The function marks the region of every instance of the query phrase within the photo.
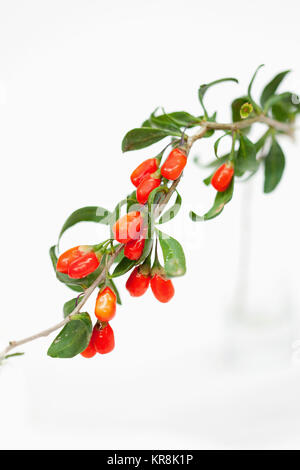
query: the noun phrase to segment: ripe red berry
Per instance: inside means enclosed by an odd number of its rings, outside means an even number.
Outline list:
[[[117,301],[115,293],[108,287],[106,287],[99,292],[96,301],[95,310],[95,314],[99,321],[106,322],[110,320],[115,316],[116,310],[116,301]]]
[[[143,252],[145,243],[145,239],[143,238],[139,238],[141,239],[129,241],[125,246],[124,249],[124,256],[129,259],[132,260],[138,260],[141,256]]]
[[[59,256],[57,263],[56,270],[61,273],[68,274],[68,269],[71,262],[79,258],[89,251],[91,251],[91,247],[89,246],[76,246],[66,251]]]
[[[149,286],[150,280],[150,276],[141,272],[140,267],[136,267],[132,272],[129,277],[126,283],[126,287],[129,292],[131,296],[136,297],[142,296],[147,290]]]
[[[232,164],[230,163],[225,163],[218,168],[214,174],[211,181],[212,186],[218,191],[220,192],[224,192],[229,186],[233,177],[234,173],[234,168]]]
[[[122,217],[114,224],[113,229],[114,237],[118,242],[123,243],[127,243],[132,240],[136,240],[140,238],[142,223],[142,219],[141,215],[139,211],[130,212]]]
[[[187,163],[187,157],[184,151],[178,148],[174,148],[170,153],[161,168],[161,175],[166,178],[170,180],[174,180],[178,179]]]
[[[105,354],[111,352],[114,348],[115,344],[114,335],[113,331],[109,323],[103,323],[100,328],[97,324],[94,340],[94,345],[97,352],[101,354]]]
[[[161,178],[156,178],[152,175],[149,175],[144,177],[137,187],[136,196],[138,203],[144,205],[148,200],[148,198],[151,192],[156,188],[160,186],[161,182]]]
[[[85,350],[81,352],[81,355],[86,358],[90,358],[94,357],[97,351],[96,351],[94,343],[94,340],[97,333],[96,332],[96,327],[94,327],[93,330],[91,338],[89,344]]]
[[[95,271],[98,267],[100,263],[98,258],[95,253],[96,252],[90,251],[92,252],[87,253],[71,262],[68,269],[68,274],[70,278],[76,279],[80,279],[85,277]]]
[[[158,300],[163,303],[165,303],[169,302],[172,298],[174,296],[175,292],[173,284],[171,280],[166,279],[158,274],[154,274],[154,275],[151,280],[151,288],[153,293],[157,300]]]
[[[151,174],[157,170],[159,164],[157,159],[155,158],[150,158],[141,163],[132,173],[130,178],[134,186],[138,187],[138,186],[144,177]]]

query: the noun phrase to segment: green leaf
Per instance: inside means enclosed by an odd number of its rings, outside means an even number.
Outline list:
[[[158,230],[157,231],[161,248],[163,253],[164,263],[164,267],[167,277],[176,277],[184,275],[186,272],[186,262],[184,252],[179,242],[170,236]]]
[[[65,303],[63,307],[63,313],[65,319],[69,314],[71,314],[75,308],[77,304],[77,301],[78,297],[77,297],[65,302]]]
[[[273,78],[265,87],[262,93],[260,100],[261,106],[264,108],[265,105],[271,96],[275,94],[277,89],[285,77],[290,71],[291,70],[287,70],[280,73]]]
[[[136,197],[136,191],[135,189],[132,193],[127,196],[127,213],[130,212],[131,207],[139,205],[139,204]]]
[[[169,113],[168,116],[181,127],[183,127],[190,128],[196,126],[203,120],[203,116],[201,117],[196,117],[186,112],[182,111],[178,111],[178,112]]]
[[[264,193],[269,193],[273,191],[276,187],[280,181],[284,170],[285,164],[285,159],[283,151],[278,143],[274,137],[271,147],[267,156],[264,161],[265,165]]]
[[[137,128],[132,130],[127,133],[123,139],[122,144],[122,151],[125,152],[145,148],[159,141],[168,136],[173,135],[179,136],[180,134],[167,131],[160,129],[148,127],[143,127],[141,128]]]
[[[207,186],[208,186],[212,183],[211,182],[213,175],[214,177],[215,169],[209,176],[204,179],[203,178],[203,183]],[[218,163],[219,165],[219,160]]]
[[[255,149],[257,154],[258,152],[258,151],[262,149],[270,135],[271,135],[271,129],[268,129],[255,143]]]
[[[273,118],[279,121],[284,122],[290,121],[293,116],[291,112],[291,106],[285,102],[284,101],[280,101],[272,106],[272,114]]]
[[[223,192],[217,192],[217,194],[212,208],[203,216],[198,216],[195,212],[191,211],[189,215],[192,221],[196,222],[201,221],[212,219],[219,215],[223,210],[225,205],[232,199],[234,184],[234,178],[233,178],[231,183],[227,190]]]
[[[219,157],[217,151],[218,153],[218,147],[221,140],[225,137],[231,134],[231,131],[228,131],[226,132],[215,141],[214,146],[214,152],[217,159],[221,158]]]
[[[266,102],[264,108],[264,113],[267,113],[270,108],[274,105],[285,100],[286,99],[290,99],[291,97],[291,93],[289,92],[284,92],[284,93],[276,95],[271,96]]]
[[[84,289],[81,284],[79,280],[71,280],[67,275],[60,273],[56,271],[57,260],[58,260],[56,253],[56,245],[55,245],[51,247],[49,252],[53,267],[56,274],[57,279],[64,283],[65,285],[74,291],[78,292],[82,292]]]
[[[181,134],[180,125],[177,124],[168,114],[164,114],[157,116],[155,116],[155,110],[151,115],[149,119],[151,123],[151,127],[157,128],[173,133],[170,135],[176,135],[180,136]]]
[[[123,258],[117,265],[110,277],[113,278],[121,276],[129,271],[135,266],[136,262],[137,261],[131,260],[129,259],[124,256]]]
[[[153,245],[153,238],[148,236],[149,237],[145,239],[145,244],[143,252],[141,256],[137,261],[136,264],[142,264],[150,253]]]
[[[263,67],[264,67],[264,64],[260,64],[262,65],[259,65],[254,74],[252,78],[248,87],[248,98],[253,107],[256,112],[260,112],[261,111],[259,107],[252,97],[252,89],[253,83],[259,70]]]
[[[256,150],[255,146],[246,136],[241,134],[239,138],[240,142],[239,150],[238,150],[235,162],[235,175],[240,176],[246,171],[256,171],[258,163],[256,159]]]
[[[174,205],[165,212],[160,218],[158,222],[158,224],[162,224],[167,222],[173,219],[178,213],[181,207],[182,201],[182,199],[177,190],[177,196]]]
[[[124,255],[124,250],[123,248],[114,260],[114,263],[117,264],[123,259]],[[114,246],[115,250],[115,251],[119,248],[120,244],[118,244]]]
[[[65,326],[52,343],[49,348],[47,353],[50,357],[57,358],[71,358],[85,350],[89,343],[92,332],[92,323],[88,313],[80,313],[72,316],[70,321]]]
[[[211,129],[207,130],[207,131],[203,137],[204,138],[208,138],[212,136],[215,132],[215,130],[214,129]],[[211,117],[208,117],[205,119],[209,122],[216,122],[216,118],[217,114],[216,111]]]
[[[26,353],[22,352],[19,352],[15,353],[9,354],[5,356],[4,355],[4,359],[9,359],[9,358],[22,356]]]
[[[228,161],[230,155],[229,153],[222,156],[217,159],[215,159],[208,163],[202,166],[205,168],[214,168],[214,169],[220,166],[220,164],[225,163]],[[212,177],[213,173],[211,176]],[[205,184],[207,184],[206,182]]]
[[[166,185],[164,185],[156,188],[151,192],[148,198],[148,209],[150,213],[151,211],[151,206],[156,202],[157,198],[157,194],[161,192],[167,193],[169,189]]]
[[[89,207],[84,207],[77,210],[72,213],[65,222],[60,232],[59,236],[59,240],[60,240],[64,232],[69,228],[73,226],[78,223],[86,221],[100,223],[107,225],[109,224],[110,217],[110,213],[108,210],[98,206],[87,206]]]
[[[204,96],[209,88],[217,84],[222,83],[228,81],[232,81],[236,83],[238,83],[238,80],[234,78],[230,77],[229,78],[225,78],[217,80],[214,81],[207,84],[202,84],[199,88],[198,92],[198,96],[199,100],[204,112],[206,118],[208,118],[208,114],[203,102],[203,100]]]

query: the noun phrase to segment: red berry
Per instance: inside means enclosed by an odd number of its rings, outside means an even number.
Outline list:
[[[142,223],[142,218],[140,212],[136,211],[132,211],[134,212],[130,212],[122,217],[114,224],[113,229],[114,237],[118,242],[123,243],[127,243],[132,240],[136,240],[140,238],[140,235]]]
[[[124,249],[124,256],[131,260],[138,260],[141,256],[143,252],[145,243],[145,239],[143,238],[139,238],[141,239],[129,241],[125,246]]]
[[[92,358],[96,353],[97,352],[94,345],[94,341],[96,333],[96,327],[94,327],[93,330],[91,338],[89,344],[85,350],[81,352],[81,355],[86,358]]]
[[[148,200],[148,198],[150,194],[155,188],[159,187],[161,183],[161,179],[160,178],[156,178],[150,175],[149,176],[145,176],[139,184],[138,188],[137,186],[136,196],[138,203],[144,205]]]
[[[139,165],[132,173],[130,178],[134,186],[138,187],[138,186],[142,180],[146,175],[150,175],[158,169],[158,161],[156,158],[152,158],[146,160]]]
[[[211,181],[212,186],[218,191],[220,192],[224,192],[229,186],[233,177],[234,173],[234,168],[232,164],[230,163],[225,163],[218,168],[214,174]]]
[[[184,151],[178,148],[174,148],[170,153],[161,168],[161,175],[169,180],[174,180],[178,179],[187,163],[187,157]]]
[[[149,275],[145,275],[141,273],[139,267],[136,267],[132,272],[129,277],[126,283],[126,287],[129,292],[131,296],[136,297],[142,296],[147,290],[149,286],[150,281],[150,277]]]
[[[85,277],[95,271],[98,267],[100,263],[98,258],[95,253],[96,252],[90,251],[92,252],[87,253],[71,262],[68,269],[68,274],[70,278],[76,279],[80,279]]]
[[[172,298],[174,296],[175,292],[173,284],[171,280],[166,279],[158,274],[155,274],[151,280],[151,288],[153,293],[157,300],[158,300],[163,303],[169,302]]]
[[[87,246],[77,246],[68,250],[60,255],[57,262],[56,270],[61,273],[68,274],[68,269],[71,262],[79,258],[91,250],[91,247]]]
[[[101,321],[106,322],[110,320],[115,316],[116,310],[116,301],[117,301],[115,293],[108,287],[106,287],[98,293],[97,300],[96,298],[95,313],[96,317]]]
[[[101,354],[105,354],[111,352],[114,348],[115,344],[114,335],[113,331],[109,323],[102,325],[102,329],[97,326],[94,341],[94,345],[97,352]]]

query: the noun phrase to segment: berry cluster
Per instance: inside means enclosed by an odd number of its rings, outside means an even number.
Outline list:
[[[160,159],[156,158],[147,159],[138,166],[131,174],[131,181],[136,188],[136,200],[142,207],[147,203],[150,193],[162,184],[163,179],[174,181],[180,177],[187,162],[186,152],[180,148],[175,148],[170,152],[163,165],[159,169]],[[97,321],[94,326],[91,338],[87,348],[80,354],[86,358],[92,358],[96,353],[105,354],[113,350],[115,344],[113,331],[109,323],[115,315],[116,311],[117,297],[112,288],[105,284],[100,288],[95,305],[95,314]],[[163,267],[159,263],[156,243],[155,259],[151,268],[151,251],[144,261],[133,269],[126,283],[126,287],[132,297],[139,297],[146,293],[150,283],[153,294],[159,302],[165,303],[171,300],[175,292],[172,281],[167,277]],[[99,267],[107,247],[107,242],[112,243],[111,239],[99,245],[77,246],[66,251],[58,258],[56,269],[59,273],[66,274],[73,279],[82,279],[91,274]],[[137,262],[143,253],[148,229],[145,215],[140,211],[131,211],[116,221],[112,228],[114,240],[124,245],[124,257]]]

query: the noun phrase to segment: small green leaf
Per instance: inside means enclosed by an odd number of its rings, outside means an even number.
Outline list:
[[[232,181],[230,185],[226,191],[222,192],[217,192],[217,194],[212,208],[203,216],[198,216],[195,212],[191,211],[189,215],[192,221],[196,222],[201,221],[212,219],[219,215],[223,210],[225,205],[232,199],[234,184],[234,179],[232,179]]]
[[[65,319],[69,314],[71,314],[72,313],[76,306],[77,305],[78,297],[77,297],[65,302],[65,303],[63,307],[63,313]]]
[[[164,114],[157,116],[155,116],[155,110],[151,115],[149,119],[151,123],[151,127],[158,128],[164,130],[169,133],[170,131],[174,136],[173,132],[176,135],[180,136],[181,134],[180,125],[177,124],[168,114]]]
[[[261,106],[264,108],[267,101],[268,101],[270,97],[276,93],[277,89],[285,77],[290,71],[291,70],[286,70],[276,75],[265,87],[262,93],[260,100]]]
[[[284,154],[278,142],[277,142],[274,137],[271,147],[267,156],[264,161],[265,165],[264,193],[269,193],[273,191],[276,187],[280,181],[284,170],[285,164],[285,159]]]
[[[264,110],[265,115],[271,107],[276,104],[282,102],[287,99],[291,99],[291,93],[289,92],[284,92],[284,93],[276,95],[272,95],[265,103]]]
[[[262,65],[259,65],[252,77],[252,78],[248,87],[248,99],[256,112],[260,112],[261,111],[260,108],[254,100],[253,101],[252,94],[252,89],[253,83],[259,70],[263,67],[264,67],[264,64],[260,64]]]
[[[158,222],[158,224],[162,224],[167,222],[173,219],[178,213],[181,207],[182,201],[182,199],[177,190],[177,196],[174,205],[165,212],[160,218]]]
[[[281,100],[277,102],[272,105],[272,116],[276,119],[282,122],[294,122],[296,115],[300,112],[300,108],[299,99],[295,93],[287,93],[285,97],[283,96]]]
[[[49,348],[47,353],[50,357],[57,358],[71,358],[85,350],[89,343],[92,332],[92,323],[88,313],[80,313],[72,316],[70,321],[65,326],[52,343]]]
[[[213,175],[214,177],[215,169],[209,176],[204,179],[203,178],[203,183],[207,186],[208,186],[212,183],[211,182]],[[219,160],[218,163],[219,165]]]
[[[156,188],[151,192],[148,198],[148,209],[150,213],[151,211],[151,206],[155,203],[157,199],[157,195],[162,192],[167,193],[169,189],[166,185],[164,185]]]
[[[137,128],[132,130],[127,133],[123,139],[122,144],[122,151],[125,152],[145,148],[159,141],[168,136],[173,135],[177,136],[181,134],[165,131],[161,129],[147,127],[143,127],[141,128]]]
[[[215,132],[215,130],[214,129],[211,129],[207,130],[207,131],[203,137],[204,138],[208,138],[212,136]],[[217,114],[215,111],[212,116],[206,118],[207,121],[210,122],[216,122],[216,118]]]
[[[9,359],[9,358],[22,356],[26,353],[22,352],[19,352],[15,353],[9,354],[5,356],[4,355],[4,359]]]
[[[225,163],[228,161],[230,154],[225,154],[223,156],[213,160],[205,165],[202,165],[206,168],[216,168],[220,166],[220,164]],[[208,184],[210,183],[206,183],[204,184]],[[206,177],[205,181],[207,179]],[[211,176],[212,177],[213,173]]]
[[[203,119],[203,117],[196,117],[186,112],[182,111],[181,111],[170,113],[167,115],[181,127],[183,127],[190,128],[198,125]]]
[[[168,277],[175,277],[184,275],[186,272],[186,262],[184,253],[182,247],[179,242],[170,236],[165,234],[157,229],[157,231],[161,248],[163,253],[164,261],[164,268],[166,273]]]
[[[214,146],[214,152],[217,159],[221,158],[219,157],[217,151],[218,153],[218,147],[221,140],[225,137],[231,134],[231,131],[228,131],[226,132],[215,141]]]
[[[129,271],[135,266],[136,262],[137,261],[131,260],[129,259],[124,256],[123,258],[117,265],[110,277],[113,278],[121,276]]]
[[[130,212],[131,207],[139,205],[139,204],[136,197],[136,191],[135,189],[132,193],[127,196],[127,213]]]
[[[256,150],[255,146],[246,136],[241,134],[239,138],[240,142],[239,150],[238,150],[235,162],[235,175],[240,176],[246,171],[255,171],[257,167],[258,163],[256,159]]]
[[[124,258],[124,249],[122,249],[118,254],[114,260],[114,263],[117,264]],[[114,246],[115,250],[115,251],[119,248],[120,244],[118,244]]]
[[[59,240],[60,240],[64,232],[69,228],[73,226],[78,223],[86,221],[99,223],[107,225],[109,224],[110,217],[110,213],[108,210],[98,206],[87,206],[89,207],[84,207],[77,210],[72,213],[65,222],[60,232],[59,236]]]
[[[209,88],[217,84],[222,83],[228,81],[232,81],[236,83],[238,83],[238,80],[234,78],[230,77],[229,78],[225,78],[217,80],[214,81],[207,84],[202,84],[199,88],[198,92],[198,96],[199,100],[204,112],[206,120],[208,118],[208,114],[203,102],[203,100],[204,96]]]

